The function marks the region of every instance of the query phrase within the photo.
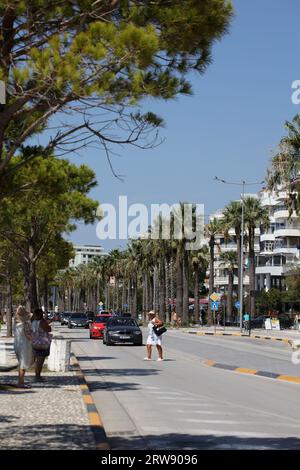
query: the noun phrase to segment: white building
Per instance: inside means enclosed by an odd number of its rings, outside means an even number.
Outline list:
[[[289,218],[288,203],[288,192],[279,187],[278,190],[271,193],[264,189],[258,194],[262,205],[268,209],[269,213],[270,223],[268,227],[261,229],[260,242],[260,252],[256,259],[256,287],[258,290],[274,288],[283,289],[285,273],[295,266],[300,266],[300,225],[298,217],[294,211]]]
[[[216,290],[222,293],[226,293],[228,288],[228,270],[220,258],[221,253],[228,251],[237,251],[237,242],[235,234],[235,230],[232,228],[228,231],[229,239],[226,240],[224,234],[218,234],[215,238],[216,243],[215,250],[215,264],[214,268],[215,272],[214,283]],[[255,228],[255,253],[258,254],[260,250],[260,228]],[[249,277],[247,269],[244,268],[243,285],[244,285],[245,293],[249,287]],[[238,269],[236,268],[234,275],[234,291],[238,293]],[[211,219],[223,219],[223,210],[219,210],[209,218]],[[245,264],[247,261],[247,248],[245,243],[244,248],[244,256]],[[245,197],[249,197],[258,198],[257,194],[245,194]],[[209,271],[206,275],[209,276]]]
[[[93,259],[97,257],[101,257],[106,255],[108,254],[102,250],[104,249],[100,246],[92,245],[78,245],[74,244],[75,258],[70,260],[69,265],[71,267],[76,267],[83,264],[87,264]]]

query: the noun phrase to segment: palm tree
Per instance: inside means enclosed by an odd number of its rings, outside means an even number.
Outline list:
[[[250,299],[249,307],[251,316],[255,316],[255,251],[254,247],[255,239],[255,228],[261,225],[269,225],[269,217],[267,209],[263,207],[258,199],[250,197],[246,197],[244,201],[245,219],[245,223],[247,227],[248,231],[249,269],[249,301]]]
[[[208,265],[208,248],[205,244],[201,249],[190,252],[190,261],[194,276],[194,317],[196,321],[199,317],[199,281],[201,272],[205,275]]]
[[[223,213],[224,217],[224,222],[229,228],[233,228],[235,231],[235,233],[237,248],[238,276],[238,288],[240,292],[241,283],[243,282],[242,274],[243,270],[242,271],[241,254],[241,232],[242,210],[242,205],[241,201],[231,201],[225,208]],[[227,234],[228,236],[228,229]]]
[[[215,242],[215,236],[223,232],[223,224],[221,220],[214,218],[205,226],[205,235],[209,240],[208,244],[209,246],[210,257],[209,266],[209,297],[213,293],[214,289],[214,271],[215,251],[214,253],[216,243]],[[211,307],[210,308],[210,301],[208,304],[208,325],[211,326],[213,322]]]
[[[232,250],[233,251],[230,251],[224,252],[220,254],[220,266],[222,265],[227,269],[228,273],[228,282],[227,303],[227,316],[232,316],[233,298],[234,275],[234,270],[235,270],[238,264],[238,259],[237,252]]]

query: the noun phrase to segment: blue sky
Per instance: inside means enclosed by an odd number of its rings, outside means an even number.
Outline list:
[[[166,122],[166,127],[160,132],[165,141],[161,146],[152,150],[141,150],[128,147],[119,150],[120,156],[112,159],[117,173],[125,175],[125,181],[121,182],[112,176],[104,156],[92,149],[83,156],[72,160],[80,163],[85,162],[95,170],[99,185],[90,195],[101,202],[117,204],[119,195],[127,195],[130,203],[174,203],[181,201],[204,203],[207,215],[240,196],[238,187],[219,184],[213,181],[215,175],[234,181],[259,181],[264,179],[271,154],[284,133],[284,122],[300,112],[300,106],[293,105],[291,99],[292,92],[291,85],[294,80],[300,79],[298,48],[300,41],[300,30],[299,26],[300,8],[299,0],[234,0],[235,16],[230,32],[213,50],[213,63],[203,76],[191,75],[194,92],[193,97],[180,97],[172,101],[147,102],[147,107],[162,116]],[[94,227],[78,224],[78,230],[71,235],[72,242],[88,244],[101,244],[107,249],[117,247],[125,242],[98,241]],[[253,187],[253,192],[259,188]]]

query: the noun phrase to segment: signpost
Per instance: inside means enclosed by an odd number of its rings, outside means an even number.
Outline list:
[[[219,302],[215,300],[211,302],[210,307],[211,305],[211,310],[213,310],[214,327],[215,332],[216,334],[216,311],[218,311],[219,306]],[[211,295],[210,299],[212,297]]]

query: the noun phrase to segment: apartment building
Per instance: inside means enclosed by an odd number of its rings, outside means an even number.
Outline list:
[[[78,245],[74,244],[75,257],[74,258],[70,260],[69,265],[71,267],[76,267],[83,264],[87,264],[93,259],[96,257],[100,257],[108,254],[103,251],[103,247],[94,245]]]
[[[260,291],[272,288],[285,289],[285,274],[294,267],[300,267],[300,220],[294,211],[289,218],[288,204],[288,193],[282,188],[278,186],[277,191],[270,192],[264,188],[257,194],[248,194],[244,197],[257,197],[260,201],[263,207],[267,208],[269,213],[269,225],[266,227],[256,227],[255,232],[256,279],[256,283],[255,290]],[[221,293],[226,293],[228,288],[228,269],[223,264],[220,259],[220,254],[230,250],[237,251],[237,244],[234,229],[230,229],[229,234],[229,240],[225,241],[224,234],[219,234],[216,236],[215,259],[215,289]],[[245,245],[244,250],[245,267],[244,272],[244,290],[245,294],[249,288],[249,278],[247,270],[247,248]],[[219,210],[209,218],[223,219],[223,211]],[[238,287],[238,274],[236,269],[234,276],[234,288],[237,293]]]
[[[260,241],[260,251],[256,258],[256,286],[257,290],[276,288],[282,289],[285,285],[285,273],[289,271],[293,267],[300,266],[300,225],[299,218],[294,211],[289,218],[288,203],[288,192],[279,186],[277,190],[270,193],[264,188],[258,195],[262,205],[268,209],[270,222],[268,227],[261,228]]]

